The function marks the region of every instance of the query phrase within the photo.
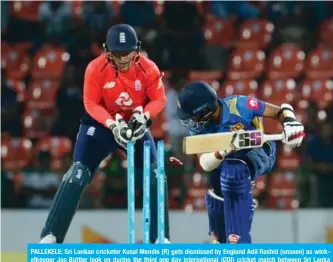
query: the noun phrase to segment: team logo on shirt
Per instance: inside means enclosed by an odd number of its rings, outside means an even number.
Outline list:
[[[231,127],[232,132],[233,131],[238,131],[244,128],[244,125],[242,123],[238,123],[234,125]]]
[[[135,83],[135,91],[140,91],[142,89],[142,85],[140,80],[136,80]]]
[[[133,100],[132,100],[127,92],[122,92],[119,96],[115,102],[117,105],[122,106],[131,106],[133,104]]]
[[[258,100],[252,97],[249,97],[247,101],[247,107],[250,109],[255,109],[255,110],[259,108],[259,105]]]
[[[103,87],[103,89],[110,89],[116,86],[114,85],[117,83],[113,82],[107,82]]]

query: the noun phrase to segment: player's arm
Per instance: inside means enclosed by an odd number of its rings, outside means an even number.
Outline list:
[[[243,113],[247,118],[252,119],[255,117],[261,117],[274,119],[279,121],[283,126],[285,137],[285,139],[281,141],[291,148],[300,146],[302,142],[304,135],[304,127],[301,123],[296,120],[296,116],[293,108],[291,105],[284,103],[279,106],[275,105],[256,99],[256,98],[240,96],[239,101],[239,106],[242,110]]]
[[[296,119],[296,117],[292,106],[288,104],[283,104],[280,106],[275,105],[270,103],[264,102],[265,104],[265,110],[262,117],[269,118],[280,121],[282,123],[284,122],[286,117],[291,117],[295,119]]]
[[[219,151],[217,151],[209,153],[197,154],[199,161],[200,165],[204,171],[209,172],[215,169],[221,164],[224,159],[225,156],[231,152],[233,152],[232,151],[231,147],[230,149]]]
[[[98,71],[96,75],[96,70],[93,63],[90,63],[87,67],[85,74],[84,80],[84,84],[83,97],[85,110],[87,111],[90,116],[103,125],[109,128],[114,123],[114,119],[100,103],[102,98],[102,87],[98,81]]]

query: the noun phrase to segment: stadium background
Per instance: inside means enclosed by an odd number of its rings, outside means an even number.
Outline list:
[[[276,167],[272,173],[256,182],[254,193],[259,202],[259,209],[294,210],[301,208],[333,208],[333,171],[331,159],[333,148],[332,124],[333,120],[333,9],[332,2],[272,2],[268,1],[208,2],[149,2],[111,1],[99,2],[75,1],[16,1],[12,2],[1,2],[1,121],[1,173],[2,211],[47,209],[63,174],[71,163],[71,155],[83,109],[82,98],[83,76],[86,65],[95,57],[103,53],[102,45],[107,29],[115,23],[128,23],[135,27],[142,42],[142,53],[155,61],[163,72],[168,99],[168,103],[163,113],[155,120],[151,130],[156,140],[165,139],[167,158],[174,155],[184,161],[184,166],[178,166],[167,160],[166,164],[169,181],[170,208],[185,212],[204,210],[204,194],[207,188],[208,174],[203,173],[195,159],[182,156],[179,145],[186,132],[174,115],[177,91],[189,80],[204,80],[211,84],[220,96],[236,94],[252,95],[278,105],[285,101],[294,105],[298,117],[305,125],[307,135],[303,148],[291,151],[279,144],[278,157]],[[126,163],[124,156],[119,152],[103,162],[94,181],[83,196],[80,209],[126,209]],[[266,133],[275,133],[281,131],[281,127],[273,121],[264,121]],[[137,200],[140,204],[141,194],[138,187]]]

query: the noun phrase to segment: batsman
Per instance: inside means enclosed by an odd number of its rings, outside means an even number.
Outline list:
[[[275,142],[269,141],[259,148],[236,150],[231,146],[220,151],[198,154],[200,165],[206,171],[211,173],[210,180],[212,188],[206,194],[206,205],[209,221],[209,233],[213,238],[213,243],[251,243],[251,228],[254,212],[254,204],[251,190],[254,181],[260,176],[272,170],[276,157],[276,147]],[[284,133],[283,143],[290,148],[301,146],[304,135],[304,126],[296,120],[295,114],[292,106],[284,103],[279,106],[270,104],[252,97],[237,95],[218,99],[215,91],[206,82],[191,82],[184,87],[179,94],[177,114],[185,126],[189,127],[191,136],[243,130],[263,130],[261,117],[274,119],[282,124]]]
[[[150,185],[151,195],[150,241],[155,242],[157,238],[157,179],[155,174],[157,158],[156,147],[153,138],[148,129],[152,119],[162,111],[166,102],[165,90],[161,79],[162,75],[155,63],[149,59],[140,55],[140,42],[135,31],[131,26],[124,24],[118,24],[109,28],[106,36],[105,53],[90,62],[86,69],[84,79],[84,105],[86,112],[81,121],[74,150],[73,163],[63,178],[55,196],[45,224],[42,230],[40,243],[63,243],[71,222],[78,206],[82,193],[92,180],[95,172],[103,159],[120,147],[125,150],[129,140],[135,141],[135,160],[136,174],[142,173],[143,163],[143,144],[145,140],[150,141],[152,170]],[[169,227],[168,212],[165,212],[165,236],[169,240]],[[110,227],[118,227],[110,223]]]

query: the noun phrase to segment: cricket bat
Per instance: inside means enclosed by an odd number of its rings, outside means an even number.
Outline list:
[[[209,134],[190,136],[185,137],[183,140],[183,152],[188,155],[193,154],[197,154],[217,151],[227,149],[231,147],[237,150],[243,149],[247,149],[261,147],[266,141],[279,140],[284,139],[284,134],[272,134],[268,135],[258,130],[252,131],[244,131],[230,132]]]

